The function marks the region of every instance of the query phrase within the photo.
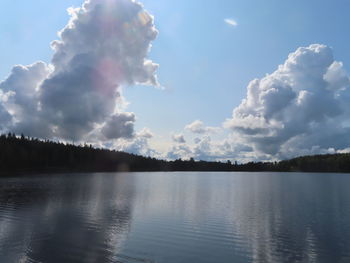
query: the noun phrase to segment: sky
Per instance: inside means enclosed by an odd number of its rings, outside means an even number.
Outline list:
[[[347,13],[350,4],[349,0],[295,1],[210,0],[172,1],[143,0],[142,6],[130,0],[73,0],[33,1],[3,0],[0,9],[0,113],[0,130],[27,134],[31,136],[77,142],[89,142],[99,146],[167,159],[186,158],[239,161],[284,159],[306,154],[345,152],[350,147],[348,111],[350,53],[348,49],[349,37],[347,31],[350,19]],[[66,10],[70,7],[80,8],[85,1],[85,8]],[[63,34],[57,35],[63,29]]]

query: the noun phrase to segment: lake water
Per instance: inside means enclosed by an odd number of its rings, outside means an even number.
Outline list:
[[[253,173],[123,173],[117,174],[75,174],[40,176],[28,178],[0,178],[0,263],[7,263],[52,263],[96,263],[111,262],[150,263],[154,262],[165,263],[198,263],[297,262],[350,262],[350,174]]]

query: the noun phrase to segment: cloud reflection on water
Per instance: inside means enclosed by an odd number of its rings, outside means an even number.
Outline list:
[[[3,178],[0,183],[0,262],[164,262],[168,263],[187,262],[216,262],[220,263],[243,262],[263,263],[268,262],[350,262],[350,198],[347,188],[350,178],[346,175],[308,174],[252,173],[132,173],[124,174],[69,175],[29,178]]]

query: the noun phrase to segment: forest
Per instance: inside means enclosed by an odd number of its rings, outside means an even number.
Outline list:
[[[12,133],[0,136],[0,173],[2,176],[11,175],[14,173],[20,174],[43,173],[78,172],[116,172],[139,171],[248,171],[313,172],[333,172],[350,173],[350,153],[337,154],[305,156],[278,162],[251,162],[243,164],[233,163],[231,161],[221,162],[195,161],[192,157],[189,161],[180,159],[173,161],[159,160],[154,158],[141,156],[112,150],[95,148],[90,145],[76,145],[46,140],[40,140],[36,138],[30,138],[23,135],[17,136]]]

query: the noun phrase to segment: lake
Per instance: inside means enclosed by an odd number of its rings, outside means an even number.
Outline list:
[[[45,262],[64,263],[120,262],[141,263],[180,263],[212,262],[217,263],[280,262],[350,262],[350,175],[340,174],[265,173],[113,173],[107,174],[73,174],[38,176],[27,178],[0,178],[0,262],[9,263]]]

